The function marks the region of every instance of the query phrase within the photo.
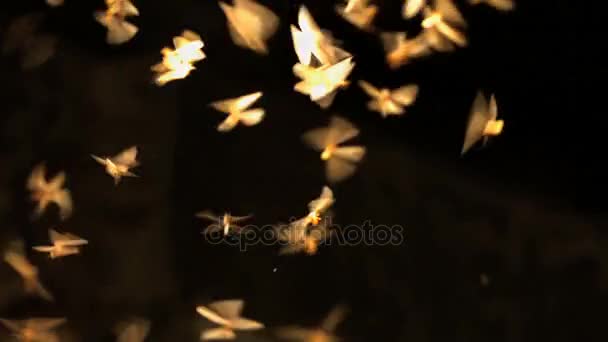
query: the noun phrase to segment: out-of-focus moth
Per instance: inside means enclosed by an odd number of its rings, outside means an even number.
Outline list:
[[[56,49],[57,39],[54,35],[39,32],[39,29],[44,19],[44,15],[40,13],[34,13],[18,17],[10,23],[4,35],[4,40],[2,49],[4,54],[19,54],[21,57],[21,67],[25,70],[29,70],[40,66],[47,62],[55,53]]]
[[[427,0],[405,0],[405,1],[402,7],[402,14],[403,18],[408,19],[410,19],[417,15],[422,9],[426,6]]]
[[[366,150],[364,146],[340,146],[345,142],[358,136],[359,130],[347,120],[339,117],[332,117],[328,127],[316,128],[304,134],[303,137],[304,142],[321,153],[321,159],[326,162],[326,178],[331,183],[339,182],[351,176],[356,169],[357,163],[364,157]]]
[[[137,155],[138,151],[136,146],[132,146],[113,157],[106,157],[102,158],[91,154],[91,157],[100,164],[105,166],[106,173],[108,173],[114,180],[115,185],[118,185],[122,177],[137,177],[137,175],[128,170],[138,166]]]
[[[347,4],[341,4],[336,6],[336,12],[344,18],[344,19],[360,29],[366,31],[372,31],[372,23],[378,11],[378,7],[375,5],[370,5],[368,0],[347,0]]]
[[[299,29],[291,24],[291,31],[294,48],[300,64],[308,66],[332,65],[352,55],[339,48],[329,32],[321,30],[306,7],[302,5],[299,10],[298,15],[298,21]]]
[[[379,89],[365,81],[361,80],[358,83],[361,88],[373,99],[366,104],[369,110],[381,113],[382,117],[386,117],[390,115],[402,115],[405,111],[404,106],[410,106],[415,101],[418,91],[418,85],[406,85],[396,89],[390,90],[385,88]]]
[[[463,47],[467,45],[467,37],[460,31],[458,27],[466,28],[466,22],[457,8],[451,0],[435,0],[433,8],[427,6],[423,8],[424,19],[421,24],[424,30],[423,33],[426,41],[430,46],[438,51],[452,51],[454,48],[454,44],[458,46]]]
[[[64,4],[64,0],[46,0],[46,3],[51,7],[55,7],[60,6]]]
[[[161,50],[163,57],[162,61],[151,68],[153,72],[157,74],[155,80],[157,85],[161,86],[171,81],[184,78],[189,75],[192,70],[196,69],[193,65],[193,63],[203,60],[206,56],[202,50],[204,44],[199,35],[192,31],[188,30],[184,30],[181,36],[173,37],[173,43],[176,49],[166,48],[166,47]]]
[[[45,179],[46,169],[45,164],[38,164],[32,171],[27,182],[26,187],[31,193],[31,200],[37,202],[37,204],[34,215],[37,217],[41,215],[45,210],[49,203],[55,203],[59,208],[60,215],[61,219],[66,219],[71,215],[73,208],[72,199],[69,190],[63,188],[64,186],[66,176],[64,172],[60,172],[53,177],[49,182]]]
[[[0,321],[5,327],[9,329],[18,340],[24,342],[59,342],[60,340],[58,335],[54,330],[68,321],[64,318],[31,318],[33,319],[21,320],[10,320],[0,319]]]
[[[264,94],[261,92],[257,92],[235,98],[212,102],[210,106],[219,111],[228,114],[228,116],[216,129],[221,132],[226,132],[231,130],[240,122],[247,126],[252,126],[258,124],[263,118],[265,114],[264,109],[260,108],[248,109],[251,105],[259,99]]]
[[[482,139],[485,146],[489,137],[497,136],[502,132],[504,125],[504,120],[497,120],[498,111],[495,97],[492,95],[488,104],[487,100],[481,92],[478,92],[473,104],[470,114],[465,135],[465,138],[461,154],[465,153],[474,145]]]
[[[34,246],[33,249],[40,252],[49,253],[50,258],[53,259],[81,253],[80,252],[80,247],[84,245],[88,244],[88,241],[77,236],[69,233],[60,233],[52,229],[49,229],[49,235],[52,245],[50,246]]]
[[[235,330],[258,330],[265,327],[262,323],[249,319],[241,317],[244,304],[243,300],[224,300],[212,303],[207,306],[199,306],[195,309],[199,314],[216,324],[220,325],[220,327],[201,331],[201,340],[226,339],[236,339],[236,334]]]
[[[279,22],[279,18],[269,9],[251,0],[234,0],[234,6],[232,6],[220,1],[220,6],[226,16],[230,35],[234,43],[239,46],[250,49],[260,54],[267,54],[268,51],[266,43],[277,30]]]
[[[469,4],[474,5],[485,4],[494,8],[501,11],[510,11],[514,9],[515,8],[515,4],[514,0],[468,0]]]
[[[143,342],[146,338],[149,333],[150,327],[150,321],[143,319],[136,318],[126,321],[122,322],[117,325],[115,330],[117,337],[117,342]]]
[[[425,40],[423,33],[411,39],[406,39],[406,32],[385,32],[380,35],[386,55],[386,59],[387,63],[391,69],[395,69],[403,65],[408,63],[411,59],[425,56],[431,53],[431,50]]]
[[[28,261],[24,254],[23,248],[23,244],[19,242],[15,242],[4,252],[4,261],[12,267],[21,277],[24,283],[24,290],[27,294],[36,295],[48,301],[52,301],[53,297],[49,291],[42,285],[38,277],[38,269]]]
[[[239,232],[243,228],[236,224],[252,217],[254,215],[240,216],[233,216],[228,213],[223,214],[222,216],[218,216],[210,211],[206,210],[196,214],[195,216],[199,218],[205,219],[214,222],[206,228],[203,233],[212,233],[216,231],[222,231],[224,235],[228,235],[231,231],[235,231]]]
[[[117,45],[122,44],[132,39],[138,31],[138,28],[124,19],[130,16],[139,16],[139,11],[130,0],[105,0],[107,7],[106,11],[98,11],[94,13],[95,19],[101,24],[106,27],[108,31],[106,37],[107,44]]]
[[[294,74],[302,80],[293,87],[296,91],[309,96],[311,100],[319,105],[323,108],[328,108],[332,103],[338,89],[346,87],[350,83],[346,80],[356,64],[352,61],[352,57],[349,57],[333,65],[325,65],[318,67],[313,67],[298,63],[294,65],[293,70]]]
[[[280,225],[276,228],[277,239],[286,245],[282,245],[279,251],[279,255],[303,253],[309,255],[317,254],[320,243],[321,244],[331,236],[332,232],[328,227],[328,221],[324,220],[320,223],[309,227],[311,220],[309,216],[306,217],[291,223],[287,227]]]
[[[324,320],[319,327],[313,328],[304,328],[296,326],[285,327],[277,330],[277,335],[281,338],[291,341],[314,342],[336,342],[340,340],[335,335],[335,331],[339,324],[343,321],[346,314],[346,309],[342,306],[336,306],[328,315]]]

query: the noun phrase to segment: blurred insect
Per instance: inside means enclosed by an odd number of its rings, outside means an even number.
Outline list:
[[[277,334],[280,338],[292,341],[315,342],[336,342],[340,340],[334,335],[337,327],[343,321],[346,314],[346,308],[343,306],[336,306],[328,315],[318,328],[305,328],[294,326],[281,328],[277,330]]]
[[[216,129],[221,132],[226,132],[231,130],[240,122],[247,126],[252,126],[258,124],[263,119],[265,112],[263,108],[247,109],[263,95],[262,91],[253,93],[235,98],[212,102],[210,106],[219,111],[228,114],[228,116]]]
[[[310,226],[311,222],[308,216],[286,226],[280,225],[275,228],[277,237],[279,241],[287,244],[280,246],[279,255],[303,253],[307,255],[314,255],[318,252],[319,246],[331,236],[333,232],[328,227],[329,220],[318,217],[320,223]]]
[[[146,338],[149,333],[150,327],[150,321],[143,319],[136,318],[123,322],[119,323],[116,327],[115,331],[117,336],[117,342],[143,342]]]
[[[38,32],[45,18],[44,14],[40,13],[34,13],[18,17],[10,23],[4,36],[3,54],[8,55],[18,53],[21,57],[21,67],[25,70],[29,70],[40,66],[47,62],[56,52],[57,38],[51,34]]]
[[[365,31],[372,31],[372,23],[378,11],[378,7],[375,5],[370,5],[368,0],[347,0],[347,4],[341,4],[336,6],[337,13],[343,17],[347,21],[358,28]]]
[[[34,319],[20,320],[10,320],[0,319],[0,322],[12,332],[16,339],[23,342],[57,342],[61,341],[54,330],[68,321],[64,318],[32,318]]]
[[[27,294],[33,295],[37,295],[48,301],[52,301],[53,297],[49,291],[41,284],[38,275],[38,269],[28,261],[24,254],[23,248],[23,244],[19,242],[15,242],[4,252],[4,261],[7,263],[20,275],[24,282],[24,289]]]
[[[243,228],[235,224],[245,220],[249,219],[254,215],[240,216],[233,216],[227,213],[221,216],[217,216],[211,212],[207,210],[195,214],[197,215],[194,216],[214,222],[205,229],[203,233],[212,233],[221,230],[223,233],[223,235],[228,235],[231,231],[235,231],[240,232]]]
[[[108,173],[114,180],[114,184],[118,185],[122,177],[137,177],[137,175],[128,170],[138,166],[137,156],[138,150],[136,146],[132,146],[121,152],[112,158],[106,157],[102,158],[91,154],[91,157],[100,164],[105,166],[106,173]]]
[[[277,30],[279,23],[279,18],[269,9],[251,0],[234,0],[234,5],[232,6],[220,1],[220,6],[227,18],[229,33],[234,43],[239,46],[250,49],[260,54],[267,54],[268,51],[266,43]]]
[[[31,193],[31,200],[37,202],[37,205],[34,213],[35,217],[39,217],[45,210],[49,203],[54,203],[59,207],[60,217],[62,220],[66,219],[71,215],[73,208],[72,199],[69,190],[63,188],[66,176],[63,171],[58,173],[48,183],[45,177],[46,172],[46,168],[44,164],[38,164],[32,171],[26,184],[27,188]]]
[[[328,127],[316,128],[304,134],[303,137],[304,142],[316,150],[321,152],[321,159],[326,161],[326,178],[331,183],[342,181],[349,177],[354,173],[357,164],[364,157],[366,150],[364,146],[350,146],[344,147],[339,145],[358,136],[359,130],[347,120],[339,117],[332,117]]]
[[[451,0],[435,0],[433,8],[427,6],[423,8],[424,19],[421,24],[424,30],[423,33],[426,41],[430,46],[438,51],[446,52],[454,50],[454,44],[458,46],[463,47],[467,45],[467,38],[457,27],[466,27],[466,22],[456,7]]]
[[[294,90],[298,92],[309,96],[311,100],[316,103],[322,108],[328,108],[332,103],[338,89],[347,87],[349,82],[346,80],[356,64],[352,60],[352,56],[332,65],[325,65],[318,67],[313,67],[302,64],[298,64],[294,65],[293,70],[294,74],[302,80],[294,86]]]
[[[46,3],[51,7],[55,7],[60,6],[64,4],[64,0],[46,0]]]
[[[403,86],[394,90],[390,90],[385,88],[379,89],[365,81],[361,80],[357,83],[368,95],[372,97],[372,100],[368,102],[367,106],[369,110],[381,113],[382,117],[386,117],[390,115],[402,115],[405,111],[404,107],[409,106],[415,101],[418,91],[418,85],[409,85]]]
[[[337,42],[333,38],[330,32],[321,30],[306,7],[302,5],[299,10],[298,15],[298,21],[299,29],[292,25],[290,26],[294,48],[300,64],[307,66],[316,66],[333,65],[344,59],[352,56],[351,54],[336,46]]]
[[[132,39],[138,31],[138,28],[134,25],[126,21],[126,17],[139,15],[139,11],[130,0],[105,0],[107,7],[107,11],[97,11],[93,14],[97,21],[108,29],[106,37],[106,41],[108,44],[117,45],[122,44]]]
[[[493,94],[491,97],[489,104],[484,96],[481,92],[478,92],[473,104],[470,114],[465,135],[465,138],[461,154],[465,153],[474,145],[479,141],[483,139],[483,145],[485,145],[490,137],[497,136],[502,132],[504,125],[504,120],[497,120],[498,113],[496,100]]]
[[[75,235],[68,233],[62,234],[52,229],[49,229],[49,236],[51,241],[53,245],[49,246],[34,246],[33,249],[40,252],[49,253],[51,259],[53,259],[81,253],[80,252],[80,246],[88,244],[88,241],[81,238]]]
[[[201,334],[201,340],[226,339],[235,339],[236,335],[235,330],[258,330],[265,327],[262,323],[242,317],[241,314],[244,304],[243,300],[224,300],[209,304],[208,307],[203,306],[199,306],[195,309],[198,313],[212,322],[222,327],[205,330]]]
[[[431,50],[425,40],[423,33],[411,39],[406,39],[406,32],[385,32],[380,35],[386,55],[386,59],[387,63],[391,69],[395,69],[407,63],[412,59],[422,57],[430,54]]]
[[[515,8],[515,4],[514,0],[468,0],[469,4],[474,5],[485,4],[494,8],[501,11],[510,11],[514,9]]]
[[[193,65],[194,62],[203,60],[206,56],[202,49],[204,45],[199,35],[190,30],[184,30],[181,36],[173,37],[173,43],[176,49],[164,48],[160,51],[163,56],[163,61],[150,68],[157,74],[155,80],[156,84],[161,86],[173,80],[182,79],[188,76],[192,70],[196,69]]]
[[[426,6],[427,2],[427,0],[405,0],[405,1],[402,7],[402,14],[403,18],[408,19],[410,19],[414,17]]]

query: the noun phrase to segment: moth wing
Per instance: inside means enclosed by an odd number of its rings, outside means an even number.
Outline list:
[[[182,33],[181,37],[185,38],[186,39],[191,42],[198,41],[202,42],[200,35],[199,35],[193,31],[189,30],[184,30]]]
[[[330,129],[327,127],[323,127],[317,128],[311,130],[307,132],[302,135],[302,139],[306,144],[319,151],[324,150],[330,142],[329,140],[330,136]]]
[[[40,189],[46,186],[47,184],[45,177],[46,172],[46,168],[43,162],[35,166],[29,176],[27,183],[27,188],[30,190],[35,190]]]
[[[252,43],[252,36],[256,34],[252,30],[252,22],[249,20],[242,14],[238,17],[235,8],[222,2],[220,2],[220,6],[226,16],[228,25],[228,30],[231,38],[235,45],[240,46],[246,48],[255,49]]]
[[[341,117],[334,116],[330,119],[329,128],[329,134],[327,143],[332,144],[340,144],[351,139],[359,135],[359,129],[347,120]]]
[[[221,315],[211,308],[208,308],[204,306],[199,306],[195,309],[198,313],[212,322],[220,325],[224,325],[228,322],[226,318],[222,317]]]
[[[399,47],[406,39],[406,32],[384,32],[380,34],[380,39],[384,48],[385,52],[389,53],[393,51]]]
[[[306,6],[302,5],[301,6],[298,13],[298,24],[301,31],[315,35],[322,36],[323,34],[320,28],[317,24],[309,11]]]
[[[381,106],[380,101],[373,99],[367,102],[367,108],[371,111],[378,112],[382,114],[384,116],[383,108]]]
[[[243,300],[222,300],[224,301],[219,301],[209,304],[209,308],[218,313],[222,317],[229,320],[240,318],[240,315],[243,309],[244,304]]]
[[[406,0],[403,6],[402,11],[402,16],[406,19],[410,19],[417,15],[419,13],[426,3],[426,0]]]
[[[402,105],[407,106],[411,105],[416,99],[419,89],[417,85],[406,85],[391,91],[391,98]]]
[[[497,119],[498,111],[496,99],[494,94],[492,94],[490,99],[488,113],[488,118],[491,120],[495,120]]]
[[[376,98],[380,96],[380,92],[378,88],[375,87],[371,84],[370,83],[363,80],[358,80],[358,85],[363,89],[365,93],[374,98]]]
[[[238,98],[236,99],[232,98],[234,99],[228,99],[211,102],[209,105],[210,106],[218,111],[225,113],[230,113],[234,107]]]
[[[487,108],[487,103],[482,93],[478,92],[474,101],[470,114],[465,135],[465,138],[461,154],[465,153],[477,142],[483,137],[483,132],[488,121]]]
[[[515,8],[515,4],[514,0],[489,0],[490,5],[499,10],[504,11],[510,11],[514,9]]]
[[[214,329],[209,329],[202,332],[200,336],[201,340],[231,340],[236,338],[236,334],[231,330],[226,328],[212,328]]]
[[[117,338],[117,342],[143,342],[149,333],[151,325],[149,321],[142,319],[137,319],[132,321],[119,324],[116,328]]]
[[[32,249],[36,251],[47,253],[51,252],[54,248],[54,246],[33,246]]]
[[[304,247],[301,243],[294,243],[284,246],[282,246],[279,250],[279,255],[290,255],[299,253],[303,251]]]
[[[336,183],[344,180],[351,176],[355,172],[356,168],[355,164],[343,159],[337,158],[330,158],[326,163],[326,177],[329,183]]]
[[[243,221],[249,219],[253,217],[253,215],[246,215],[244,216],[232,216],[230,217],[231,221],[235,223]]]
[[[335,331],[337,327],[344,319],[347,312],[346,308],[342,304],[332,309],[328,315],[322,323],[321,326],[325,331],[331,332]]]
[[[237,318],[233,320],[231,320],[231,325],[234,329],[241,330],[255,330],[264,328],[264,324],[261,323],[250,319],[242,318]]]
[[[300,63],[305,65],[309,65],[311,61],[312,47],[312,42],[309,35],[299,30],[295,26],[291,25],[291,31],[294,50]]]
[[[326,209],[334,203],[335,199],[334,200],[333,192],[328,186],[324,186],[321,193],[320,197],[312,201],[308,205],[309,211],[314,212],[327,210]]]
[[[355,163],[360,161],[364,156],[366,152],[366,148],[362,146],[348,146],[346,147],[340,147],[336,149],[333,153],[334,156]]]
[[[454,47],[450,41],[442,36],[442,35],[436,28],[432,27],[424,30],[423,33],[425,41],[432,47],[436,50],[442,52],[446,52],[453,51]]]
[[[467,39],[465,34],[449,25],[449,24],[443,22],[439,22],[436,28],[445,36],[452,42],[459,46],[463,47],[467,45]]]
[[[266,40],[274,34],[278,28],[279,22],[278,16],[270,9],[256,2],[248,0],[235,0],[235,6],[240,9],[244,10],[250,16],[255,19],[258,24],[255,29],[259,38],[263,40]]]
[[[127,0],[121,2],[121,7],[119,11],[123,16],[137,16],[139,15],[139,11],[135,5],[131,2],[131,1]]]
[[[48,182],[48,187],[52,189],[59,189],[64,185],[66,177],[66,175],[64,171],[62,171],[58,173]]]
[[[109,22],[107,26],[108,30],[106,40],[108,44],[115,45],[119,45],[124,43],[130,40],[135,36],[138,31],[138,27],[124,20],[115,18]]]
[[[326,77],[331,83],[334,88],[340,85],[341,82],[345,81],[353,69],[355,65],[352,61],[352,57],[350,57],[330,66],[322,71]]]
[[[234,104],[234,109],[239,111],[243,111],[244,110],[250,106],[260,98],[263,94],[263,92],[259,91],[253,93],[236,98]]]
[[[258,124],[263,118],[265,114],[265,113],[264,109],[259,108],[255,108],[257,109],[248,110],[244,112],[240,113],[239,117],[242,122],[247,126],[252,126]]]
[[[330,107],[334,100],[337,94],[337,92],[335,91],[333,91],[321,98],[316,100],[315,102],[323,109],[326,109]]]
[[[217,216],[210,211],[209,210],[205,210],[195,214],[196,217],[206,219],[212,221],[218,221],[218,223],[221,219],[221,218]]]
[[[134,167],[138,165],[138,163],[136,159],[137,157],[138,150],[136,146],[132,146],[112,158],[112,161],[116,164],[118,164],[129,167]]]
[[[56,195],[54,199],[60,210],[60,219],[64,220],[71,216],[73,209],[73,204],[71,194],[68,190],[60,190]]]
[[[462,26],[466,26],[466,23],[462,15],[456,6],[453,2],[453,0],[435,0],[435,10],[440,13],[443,18],[457,25]]]

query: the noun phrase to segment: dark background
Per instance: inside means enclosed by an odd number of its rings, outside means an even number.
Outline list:
[[[215,1],[136,1],[142,16],[131,19],[141,30],[131,42],[115,48],[104,44],[105,29],[93,20],[92,11],[105,8],[102,1],[67,0],[63,7],[51,9],[42,1],[14,1],[1,7],[0,28],[4,31],[12,18],[39,10],[46,15],[41,31],[55,34],[59,40],[57,55],[36,70],[21,71],[19,56],[2,56],[0,66],[2,108],[0,112],[0,245],[21,237],[29,245],[47,243],[47,228],[57,227],[89,239],[82,255],[51,261],[45,255],[30,253],[30,260],[40,267],[42,280],[58,299],[53,304],[23,297],[20,278],[5,264],[0,265],[0,317],[14,319],[36,316],[66,316],[70,321],[61,331],[67,341],[110,341],[114,323],[135,314],[152,320],[151,341],[195,341],[206,322],[193,309],[215,299],[245,298],[245,316],[265,322],[269,330],[243,335],[242,340],[272,340],[271,328],[288,324],[315,325],[338,302],[350,306],[350,315],[337,332],[348,341],[542,341],[605,340],[605,309],[608,305],[608,245],[602,136],[605,127],[599,115],[574,109],[577,94],[586,90],[573,73],[584,60],[578,56],[581,44],[568,20],[576,13],[563,2],[520,1],[517,11],[506,15],[484,6],[472,8],[458,2],[469,24],[470,47],[451,54],[434,55],[392,72],[387,67],[378,37],[356,30],[333,13],[331,0],[305,1],[320,26],[331,30],[358,63],[351,77],[393,88],[412,82],[421,86],[418,100],[405,116],[384,119],[365,110],[366,96],[355,84],[340,93],[330,111],[323,111],[294,90],[291,69],[296,60],[289,33],[300,1],[261,1],[281,17],[281,27],[270,43],[270,56],[262,57],[234,45],[229,37],[223,14]],[[273,224],[305,213],[307,202],[319,195],[324,179],[321,160],[299,140],[304,131],[326,124],[331,113],[341,114],[361,128],[360,140],[369,150],[355,177],[335,186],[335,222],[343,226],[366,222],[404,226],[405,238],[402,246],[328,246],[315,256],[278,257],[276,247],[255,246],[244,252],[229,246],[209,245],[200,234],[203,226],[192,214],[205,208],[242,215],[254,213],[253,225]],[[34,165],[45,160],[51,173],[65,169],[76,206],[73,217],[60,224],[53,209],[38,221],[29,221],[31,208],[23,183]],[[185,28],[198,32],[204,40],[207,57],[189,77],[160,88],[153,85],[150,67],[161,60],[160,50]],[[496,93],[500,116],[506,120],[504,133],[487,146],[460,157],[466,119],[477,88]],[[268,113],[260,125],[221,134],[214,129],[224,116],[206,107],[212,101],[259,91],[265,92],[259,103]],[[124,180],[118,188],[88,154],[112,155],[133,144],[140,147],[140,178]],[[401,1],[378,1],[380,11],[375,24],[382,30],[416,30],[418,23],[400,20]],[[489,286],[480,285],[481,273],[488,275]],[[0,329],[0,339],[8,339],[8,332]]]

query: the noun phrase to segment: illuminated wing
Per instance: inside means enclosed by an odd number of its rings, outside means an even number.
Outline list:
[[[241,330],[256,330],[264,328],[264,326],[262,323],[249,319],[241,318],[237,318],[231,321],[231,325],[234,329]]]
[[[361,81],[358,81],[358,85],[363,89],[365,93],[374,98],[376,98],[380,96],[380,92],[378,88],[375,87],[371,84],[363,80],[359,80]]]
[[[221,218],[215,215],[210,211],[209,210],[205,210],[195,214],[196,217],[206,219],[212,221],[221,221]]]
[[[236,99],[228,99],[224,100],[215,101],[209,104],[209,106],[210,106],[218,111],[225,113],[230,113],[236,102]]]
[[[356,169],[356,165],[348,161],[338,158],[330,158],[326,163],[326,177],[329,183],[336,183],[344,180],[349,177],[354,173]]]
[[[150,328],[150,322],[146,320],[141,319],[137,319],[132,321],[119,324],[116,329],[118,337],[117,338],[117,342],[143,342],[147,336],[149,332]]]
[[[330,143],[329,139],[330,133],[330,129],[327,127],[321,127],[323,128],[318,128],[311,130],[307,132],[302,135],[302,140],[308,145],[312,147],[316,150],[321,151],[325,149],[328,145]]]
[[[435,0],[435,10],[441,14],[442,18],[455,24],[461,26],[466,26],[466,23],[459,10],[454,4],[452,0]]]
[[[320,28],[316,23],[314,19],[306,7],[306,6],[302,5],[299,10],[298,15],[298,25],[301,31],[304,32],[309,33],[316,36],[324,36]]]
[[[236,334],[231,330],[226,328],[216,328],[212,329],[209,329],[202,332],[200,336],[201,340],[231,340],[236,338]]]
[[[335,199],[334,200],[333,192],[328,186],[324,186],[321,193],[320,197],[312,201],[308,205],[309,211],[314,212],[320,212],[324,211],[330,207],[334,203]]]
[[[439,22],[435,28],[445,36],[452,42],[459,46],[463,47],[467,45],[467,39],[464,33],[454,28],[448,24],[444,22]]]
[[[228,320],[217,313],[212,309],[208,308],[204,306],[199,306],[195,309],[198,313],[212,322],[213,322],[220,325],[224,325],[228,324]]]
[[[407,106],[411,105],[416,99],[418,92],[418,85],[406,85],[391,91],[391,98],[397,102],[402,105]]]
[[[342,321],[343,321],[347,311],[345,307],[341,306],[337,306],[330,312],[321,325],[322,329],[328,332],[333,332]]]
[[[359,130],[351,123],[347,120],[343,118],[337,116],[333,116],[330,120],[329,126],[328,143],[337,145],[347,141],[359,135]]]
[[[47,183],[45,178],[46,170],[44,163],[41,163],[34,167],[28,179],[27,184],[27,188],[32,191],[38,190],[43,188],[47,186]]]
[[[470,114],[465,135],[465,138],[461,154],[465,153],[477,142],[483,137],[483,133],[488,121],[487,107],[487,103],[485,98],[481,92],[478,92],[473,104]]]
[[[454,50],[454,46],[451,41],[443,37],[441,33],[434,27],[424,29],[423,34],[425,41],[433,48],[438,51],[443,52],[449,52]]]
[[[498,112],[496,99],[494,94],[492,94],[490,99],[488,113],[488,119],[491,120],[496,120],[497,118]]]
[[[257,24],[252,28],[261,41],[265,41],[271,37],[277,30],[279,23],[279,19],[276,14],[266,7],[256,2],[249,0],[235,0],[234,3],[236,8],[249,14]]]
[[[252,215],[248,215],[244,216],[230,216],[230,221],[234,223],[240,222],[251,218],[254,216]]]
[[[260,90],[259,92],[257,92],[246,95],[236,98],[233,106],[233,110],[242,111],[249,107],[250,106],[260,98],[263,94]]]
[[[240,121],[241,121],[247,126],[252,126],[257,124],[262,121],[263,118],[265,113],[264,109],[259,108],[255,109],[254,109],[243,112],[239,114]]]
[[[138,163],[136,159],[137,157],[138,150],[136,146],[132,146],[112,158],[112,160],[115,164],[119,164],[130,168],[138,165]]]
[[[314,41],[312,40],[310,35],[301,31],[297,28],[292,25],[290,27],[294,49],[300,63],[306,65],[310,65]]]
[[[240,315],[243,309],[244,303],[242,300],[222,300],[224,301],[219,301],[209,304],[209,308],[216,312],[217,314],[226,319],[231,320],[238,318],[240,318]]]
[[[66,176],[65,172],[61,171],[62,172],[57,173],[47,184],[50,189],[54,189],[56,190],[61,189],[65,182]]]
[[[341,61],[326,68],[322,71],[329,82],[332,86],[332,90],[336,88],[342,84],[347,78],[353,69],[355,64],[352,60],[352,56]]]
[[[106,38],[107,43],[113,45],[119,45],[124,43],[130,40],[135,36],[139,29],[134,25],[122,19],[116,18],[112,18],[107,22],[107,26],[108,32]]]
[[[71,216],[73,209],[73,204],[71,195],[68,190],[62,190],[57,192],[53,199],[58,206],[60,210],[60,219],[64,220]]]
[[[515,4],[514,0],[487,0],[487,3],[497,9],[503,11],[510,11],[514,9],[515,8]]]
[[[365,147],[359,146],[349,146],[345,147],[340,147],[336,149],[333,153],[333,158],[338,157],[336,158],[344,159],[351,162],[359,162],[364,156],[366,152]]]
[[[337,91],[334,90],[334,91],[319,99],[315,101],[322,109],[326,109],[330,107],[334,100],[336,95],[337,95]]]
[[[405,19],[409,19],[412,18],[418,14],[425,5],[426,4],[426,0],[406,0],[403,6],[402,11],[402,15]]]

